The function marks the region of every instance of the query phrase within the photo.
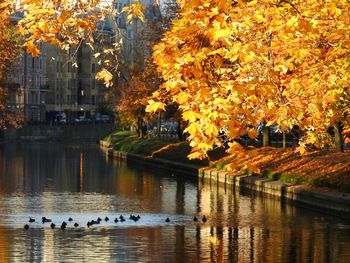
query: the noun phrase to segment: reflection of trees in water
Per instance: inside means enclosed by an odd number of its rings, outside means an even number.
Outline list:
[[[229,187],[220,187],[214,182],[203,182],[199,181],[200,210],[204,214],[210,214],[214,221],[210,227],[197,227],[197,238],[199,254],[216,262],[327,262],[347,256],[344,247],[350,248],[350,241],[344,232],[338,228],[336,222],[342,220],[318,214],[306,208],[300,209],[282,203],[278,200],[269,199],[258,194],[241,194]],[[338,241],[346,239],[343,243]]]
[[[92,213],[104,211],[161,213],[193,216],[198,213],[200,218],[205,214],[209,218],[206,224],[190,222],[180,226],[166,225],[150,227],[107,228],[103,227],[75,230],[68,228],[65,232],[59,229],[33,228],[26,232],[22,229],[0,228],[0,262],[10,261],[15,255],[24,262],[51,260],[59,261],[70,253],[71,247],[76,248],[70,255],[78,257],[85,254],[88,260],[131,260],[151,262],[158,260],[164,262],[309,262],[327,262],[344,258],[350,249],[349,225],[343,221],[282,203],[278,200],[264,198],[261,195],[236,191],[230,186],[223,187],[214,182],[204,183],[200,181],[197,186],[163,171],[154,171],[144,166],[129,166],[116,161],[106,161],[105,156],[95,147],[86,146],[73,147],[57,144],[36,144],[19,146],[14,144],[0,146],[0,192],[2,197],[0,223],[9,214],[54,211],[80,211]]]

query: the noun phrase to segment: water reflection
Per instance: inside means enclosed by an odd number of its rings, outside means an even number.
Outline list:
[[[70,145],[33,143],[24,145],[14,144],[0,145],[0,262],[200,262],[350,262],[350,226],[348,222],[305,209],[301,209],[284,204],[277,200],[267,199],[245,193],[240,193],[229,187],[221,187],[214,183],[190,181],[176,177],[161,171],[152,171],[146,167],[127,167],[124,163],[107,159],[105,155],[94,145]],[[41,216],[48,216],[58,225],[72,215],[74,220],[66,230],[52,229],[47,225],[40,222]],[[127,217],[130,213],[141,214],[139,223],[128,220],[124,223],[114,223],[113,219],[121,214]],[[86,227],[86,221],[107,215],[111,220],[89,228]],[[193,215],[207,215],[210,219],[205,223],[192,221]],[[28,222],[29,216],[35,217],[38,222],[32,223],[28,231],[23,230],[23,225]],[[165,217],[170,217],[171,223],[165,223]],[[74,222],[80,223],[78,228],[73,227]]]

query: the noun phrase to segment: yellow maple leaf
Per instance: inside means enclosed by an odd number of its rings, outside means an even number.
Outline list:
[[[306,153],[306,147],[302,145],[301,145],[299,146],[295,149],[296,154],[297,153],[300,153],[302,155]]]
[[[146,112],[154,113],[159,111],[161,110],[165,111],[165,104],[161,102],[152,100],[150,100],[149,99],[148,104],[146,107]]]
[[[113,82],[112,84],[113,75],[108,71],[109,70],[103,69],[101,71],[96,74],[96,79],[103,81],[106,86],[109,87],[107,86],[112,86]]]
[[[195,122],[200,115],[197,115],[199,114],[193,111],[186,111],[182,114],[183,120],[193,122]]]
[[[203,156],[203,154],[199,152],[194,152],[190,154],[189,153],[188,157],[190,160],[195,159],[201,159]]]

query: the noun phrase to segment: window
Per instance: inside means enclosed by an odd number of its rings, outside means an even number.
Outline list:
[[[82,64],[80,63],[78,63],[78,73],[82,73]]]
[[[93,63],[92,66],[92,71],[91,69],[92,73],[94,73],[96,72],[95,66],[95,63]]]
[[[96,81],[97,80],[93,79],[91,81],[91,89],[95,89],[96,85]]]
[[[96,99],[95,95],[92,95],[91,98],[91,104],[94,105],[96,104]]]

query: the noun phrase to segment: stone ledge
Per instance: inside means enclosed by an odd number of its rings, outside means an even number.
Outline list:
[[[333,191],[324,192],[304,186],[290,184],[254,176],[250,176],[239,174],[234,174],[216,169],[217,168],[201,168],[200,173],[202,174],[200,178],[206,178],[211,180],[215,180],[219,182],[223,182],[223,177],[225,183],[229,185],[233,184],[235,188],[251,190],[267,194],[278,197],[284,200],[288,200],[309,206],[319,209],[327,210],[328,212],[332,212],[342,216],[350,217],[350,194]]]
[[[216,168],[202,167],[201,168],[194,166],[166,160],[157,158],[151,158],[136,154],[117,151],[108,148],[108,155],[114,158],[123,159],[127,161],[134,161],[154,167],[171,170],[186,175],[193,177],[197,176],[198,179],[205,181],[213,181],[234,187],[240,189],[247,189],[278,197],[284,200],[288,200],[316,208],[321,209],[325,212],[330,212],[350,218],[350,194],[335,191],[323,192],[300,185],[295,185],[253,176],[249,176],[242,174],[235,174],[221,170]]]
[[[198,176],[198,173],[199,167],[191,165],[176,162],[158,158],[155,158],[147,157],[137,154],[130,153],[108,149],[107,154],[108,152],[108,156],[118,159],[120,159],[124,160],[128,162],[136,162],[144,164],[148,166],[164,169],[165,169],[183,174],[189,176],[194,177]]]

